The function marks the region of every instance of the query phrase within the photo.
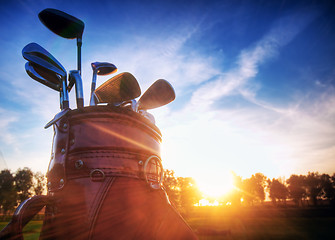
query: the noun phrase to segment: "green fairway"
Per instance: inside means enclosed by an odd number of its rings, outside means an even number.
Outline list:
[[[24,235],[24,239],[27,240],[34,240],[39,238],[41,228],[42,224],[42,221],[30,221],[25,227],[23,230]],[[0,229],[3,229],[7,224],[7,222],[0,222]]]
[[[244,211],[231,212],[217,208],[204,209],[200,212],[194,212],[185,219],[195,231],[201,240],[238,239],[262,239],[266,240],[293,239],[311,240],[326,239],[335,239],[335,217],[331,214],[326,214],[320,211],[314,212],[303,210],[298,210],[294,209],[288,210],[264,209],[255,209]],[[31,221],[24,229],[24,235],[25,239],[38,239],[42,221]],[[7,222],[0,222],[0,229],[6,226]]]

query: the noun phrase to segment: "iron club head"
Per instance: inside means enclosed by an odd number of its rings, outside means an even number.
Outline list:
[[[167,104],[171,102],[175,99],[175,92],[171,84],[167,81],[163,79],[159,79],[152,84],[140,98],[137,103],[137,111],[142,110],[144,110],[156,108]]]
[[[124,72],[117,75],[108,80],[100,86],[94,91],[94,94],[97,99],[99,103],[118,103],[134,99],[140,96],[141,92],[140,87],[136,79],[132,74],[128,72]]]

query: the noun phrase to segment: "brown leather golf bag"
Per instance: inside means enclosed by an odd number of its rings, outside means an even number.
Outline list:
[[[7,239],[22,239],[22,229],[42,207],[46,206],[44,219],[40,239],[186,239],[197,239],[195,234],[171,205],[162,186],[163,173],[160,152],[161,133],[157,127],[141,115],[126,108],[118,108],[107,106],[94,106],[70,111],[54,124],[54,134],[52,154],[47,175],[48,181],[48,196],[36,196],[25,201],[17,209],[12,220],[1,233],[0,237]]]

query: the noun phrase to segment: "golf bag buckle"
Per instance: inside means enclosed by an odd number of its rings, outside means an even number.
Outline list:
[[[99,169],[95,169],[91,171],[90,174],[91,181],[96,182],[100,181],[100,182],[104,181],[105,177],[105,173],[101,170]]]
[[[146,159],[143,169],[144,177],[146,181],[152,189],[160,189],[162,184],[163,178],[163,174],[164,172],[160,157],[153,155]]]

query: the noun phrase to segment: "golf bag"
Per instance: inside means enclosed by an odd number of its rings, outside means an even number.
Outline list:
[[[170,239],[197,239],[195,234],[170,203],[168,198],[162,186],[163,170],[160,154],[161,133],[157,127],[141,115],[126,108],[117,108],[109,106],[94,106],[70,111],[54,124],[54,134],[51,158],[47,174],[48,182],[48,196],[35,196],[22,203],[17,209],[11,221],[0,234],[0,239],[22,239],[22,228],[45,206],[45,214],[40,239]]]

